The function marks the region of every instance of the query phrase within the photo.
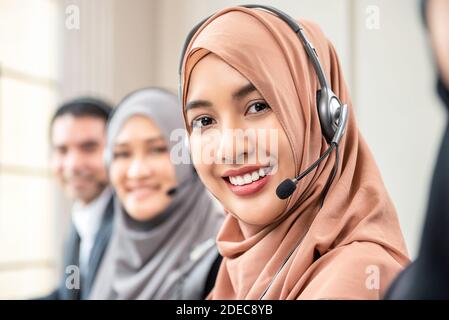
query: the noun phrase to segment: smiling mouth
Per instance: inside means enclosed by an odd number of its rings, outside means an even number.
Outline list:
[[[139,199],[150,196],[155,193],[157,192],[158,188],[156,187],[135,187],[137,188],[132,188],[127,190],[128,195],[132,196]]]
[[[67,183],[66,182],[65,186],[72,189],[77,190],[83,190],[92,186],[93,185],[91,181],[75,181],[77,182],[72,181]]]
[[[266,176],[269,172],[271,168],[270,167],[266,167],[264,168],[260,168],[244,174],[224,177],[228,179],[229,183],[235,186],[240,186],[253,183],[254,182],[259,180]]]
[[[262,189],[266,185],[270,178],[271,167],[263,167],[244,173],[237,175],[231,175],[222,178],[233,193],[239,196],[246,196],[254,194]]]

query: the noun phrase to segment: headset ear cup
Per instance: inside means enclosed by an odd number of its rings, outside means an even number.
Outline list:
[[[337,131],[338,125],[339,116],[341,109],[342,105],[340,101],[336,95],[332,92],[330,88],[323,88],[317,92],[317,101],[318,113],[323,135],[329,144],[334,138],[334,136]]]
[[[325,93],[323,96],[323,93],[321,89],[316,91],[316,104],[320,123],[322,131],[322,133],[328,143],[332,140],[333,134],[331,134],[329,128],[332,128],[328,113],[329,111],[329,107],[326,102],[326,97]]]
[[[316,103],[318,109],[318,107],[320,102],[321,96],[321,90],[317,90],[316,95]]]
[[[316,93],[316,106],[318,113],[319,118],[321,127],[322,127],[322,132],[326,139],[327,141],[327,138],[323,129],[323,124],[321,112],[320,108],[320,104],[322,95],[321,89],[318,89]]]

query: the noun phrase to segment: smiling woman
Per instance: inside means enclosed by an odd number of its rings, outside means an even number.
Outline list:
[[[357,127],[351,101],[334,48],[316,25],[302,20],[300,28],[285,14],[271,9],[232,7],[218,12],[194,29],[187,39],[181,67],[181,87],[185,124],[189,132],[193,162],[202,181],[224,206],[227,216],[218,236],[218,247],[223,259],[210,299],[377,299],[381,297],[391,280],[408,262],[407,254],[394,207],[386,191],[374,160]],[[308,172],[286,200],[276,194],[276,188],[286,179],[304,172]],[[265,143],[269,129],[277,132],[277,143]],[[202,151],[207,145],[214,162],[204,161]],[[252,135],[233,134],[238,130],[253,131]],[[328,156],[334,147],[341,157]],[[266,155],[267,162],[259,159],[259,154]]]
[[[201,173],[209,173],[200,175],[211,192],[218,198],[226,203],[226,208],[250,225],[264,225],[274,220],[285,208],[285,201],[280,200],[272,191],[285,177],[294,176],[295,170],[293,157],[286,134],[272,109],[252,84],[236,70],[213,53],[207,55],[196,64],[189,81],[190,89],[188,93],[186,109],[188,128],[191,132],[192,150],[193,157],[197,170]],[[219,165],[210,165],[196,156],[198,147],[207,148],[202,144],[209,144],[208,149],[214,149],[227,160],[222,158]],[[238,135],[232,134],[236,130],[255,133],[245,141],[237,142]],[[274,129],[278,134],[277,144],[265,143],[267,133]],[[265,162],[260,161],[258,154],[270,155]],[[229,133],[223,136],[215,134],[216,130],[224,130]],[[211,130],[214,137],[208,137]],[[237,145],[244,147],[238,150]],[[259,211],[253,211],[256,206]],[[275,146],[277,150],[270,149]]]
[[[117,137],[113,152],[113,159],[111,163],[110,172],[111,183],[115,186],[117,194],[130,216],[139,221],[145,221],[153,217],[167,207],[172,200],[165,192],[176,183],[176,179],[174,167],[171,162],[167,143],[154,122],[145,116],[135,115],[126,121]]]
[[[120,103],[109,121],[107,135],[106,158],[112,185],[116,193],[115,212],[116,216],[114,233],[102,264],[90,298],[95,299],[199,299],[204,297],[210,290],[215,278],[218,255],[215,244],[215,238],[224,216],[217,207],[197,176],[191,163],[174,164],[169,154],[177,143],[170,139],[172,132],[183,129],[183,124],[176,96],[169,92],[158,88],[148,88],[133,92]]]

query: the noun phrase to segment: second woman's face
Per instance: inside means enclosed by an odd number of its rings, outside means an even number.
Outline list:
[[[133,116],[127,120],[117,136],[113,152],[113,158],[110,169],[110,178],[120,200],[128,214],[133,218],[140,221],[144,221],[152,218],[163,211],[171,202],[171,198],[167,195],[167,191],[176,185],[176,178],[175,169],[170,159],[170,152],[166,141],[157,125],[147,117],[141,116]]]
[[[276,188],[284,179],[294,177],[295,173],[293,154],[286,135],[274,112],[253,85],[237,71],[214,54],[209,54],[196,64],[191,74],[186,103],[186,115],[188,128],[190,132],[190,140],[192,159],[199,175],[207,187],[225,207],[246,223],[254,225],[265,225],[270,223],[282,214],[286,205],[286,200],[280,200],[276,195]]]

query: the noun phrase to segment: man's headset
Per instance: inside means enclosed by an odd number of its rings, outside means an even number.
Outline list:
[[[342,104],[340,100],[330,87],[327,80],[316,51],[314,47],[305,35],[303,27],[287,14],[273,7],[260,5],[243,5],[240,7],[261,9],[272,13],[285,22],[295,33],[303,44],[309,58],[317,75],[320,85],[320,89],[316,92],[318,113],[323,135],[330,146],[316,162],[295,178],[284,180],[278,187],[276,191],[279,198],[284,199],[288,198],[294,191],[298,182],[315,168],[336,148],[336,163],[324,189],[321,205],[336,173],[338,165],[338,145],[345,131],[349,114],[347,104]],[[188,34],[182,50],[180,62],[178,71],[180,80],[179,83],[179,96],[181,100],[183,96],[182,67],[183,62],[186,51],[193,37],[200,28],[211,16],[209,16],[197,24]]]

